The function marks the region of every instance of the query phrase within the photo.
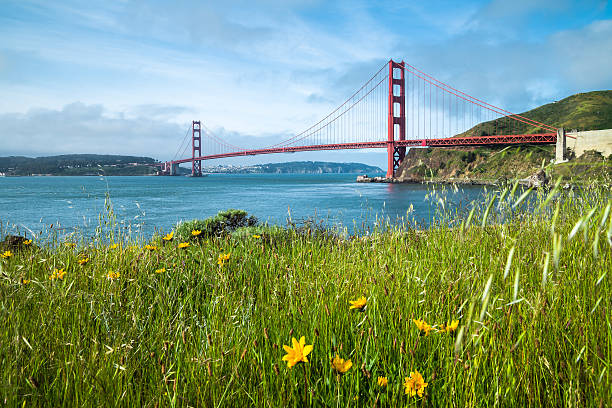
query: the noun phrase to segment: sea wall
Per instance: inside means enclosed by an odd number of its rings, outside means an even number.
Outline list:
[[[581,156],[585,151],[594,150],[601,153],[605,157],[612,155],[612,129],[607,129],[603,130],[599,130],[575,132],[568,132],[566,141],[568,150],[569,148],[575,155],[577,157]]]

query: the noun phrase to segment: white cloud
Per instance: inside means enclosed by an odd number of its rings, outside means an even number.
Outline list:
[[[129,115],[110,111],[101,105],[91,105],[75,102],[58,109],[32,109],[25,113],[10,113],[0,114],[0,137],[2,141],[0,148],[0,156],[18,155],[35,156],[81,153],[118,154],[153,157],[162,161],[186,157],[191,154],[189,149],[184,153],[178,149],[186,136],[187,144],[182,147],[190,146],[190,122],[179,125],[164,119],[165,111],[180,111],[186,108],[179,106],[164,106],[152,105],[136,107]],[[247,164],[307,160],[323,160],[345,162],[361,162],[382,166],[386,158],[385,152],[381,150],[374,153],[367,151],[352,151],[312,152],[274,155],[211,161],[207,165],[220,163],[237,164]],[[238,132],[218,128],[213,130],[215,135],[232,144],[248,147],[260,147],[270,145],[287,136],[287,134],[267,134],[256,137]],[[209,153],[205,148],[211,144],[204,139],[203,144],[203,154]],[[156,112],[160,112],[161,116],[152,119]]]
[[[0,135],[3,141],[0,150],[0,155],[26,155],[30,156],[56,154],[81,153],[95,153],[122,154],[168,158],[169,152],[174,152],[178,145],[177,135],[185,132],[179,125],[163,121],[140,117],[129,119],[109,113],[102,105],[87,105],[78,102],[64,106],[61,110],[39,109],[32,109],[24,114],[14,113],[0,114]]]

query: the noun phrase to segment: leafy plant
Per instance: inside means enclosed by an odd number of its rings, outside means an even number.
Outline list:
[[[197,219],[180,223],[176,230],[176,237],[183,242],[192,239],[200,239],[226,235],[234,231],[239,228],[246,227],[252,227],[256,225],[258,221],[255,216],[249,216],[247,212],[243,210],[232,209],[224,211],[221,211],[215,216],[203,220]],[[199,235],[195,236],[191,233],[194,231],[202,231]]]

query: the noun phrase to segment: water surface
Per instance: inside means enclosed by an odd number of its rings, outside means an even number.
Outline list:
[[[354,174],[212,174],[204,178],[167,177],[0,177],[0,221],[4,224],[5,232],[30,230],[38,233],[52,225],[65,233],[78,229],[86,235],[93,235],[99,223],[99,216],[105,212],[105,198],[109,196],[118,222],[149,237],[157,228],[167,232],[179,221],[214,216],[218,211],[232,208],[244,209],[263,221],[286,226],[288,217],[297,222],[314,217],[329,226],[345,226],[350,232],[363,231],[384,219],[396,222],[409,213],[409,218],[426,225],[431,219],[439,202],[437,194],[431,192],[432,186],[416,184],[400,184],[356,183]],[[480,198],[484,188],[476,186],[462,186],[457,192],[447,186],[445,207],[452,210],[467,207],[471,201]]]

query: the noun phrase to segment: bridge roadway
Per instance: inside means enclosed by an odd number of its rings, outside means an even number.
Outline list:
[[[208,160],[233,157],[280,153],[290,153],[306,151],[377,148],[387,148],[390,143],[394,143],[396,147],[446,147],[479,146],[509,145],[518,144],[552,144],[556,143],[557,133],[543,133],[541,134],[511,135],[503,135],[472,137],[457,137],[434,139],[406,140],[365,142],[314,145],[281,147],[247,150],[193,157],[171,161],[176,164],[191,162],[199,160]]]

